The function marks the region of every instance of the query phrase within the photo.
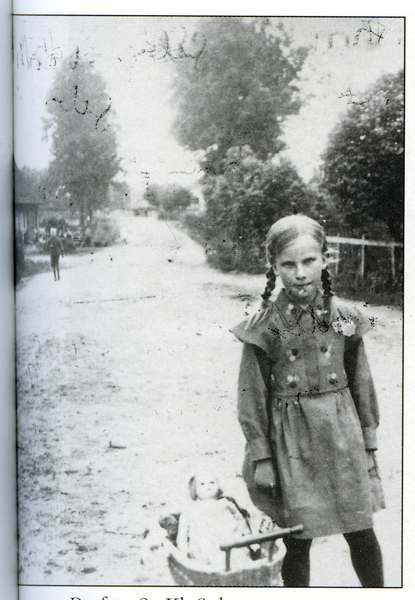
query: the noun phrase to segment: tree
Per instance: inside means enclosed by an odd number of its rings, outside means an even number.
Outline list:
[[[144,198],[153,206],[160,209],[161,202],[162,186],[153,183],[149,184],[144,194]]]
[[[115,209],[119,209],[123,210],[131,207],[131,189],[126,181],[114,181],[110,183],[109,189],[109,193],[110,203],[111,207]]]
[[[114,127],[111,121],[112,106],[111,99],[106,92],[104,78],[94,70],[93,62],[82,59],[78,48],[73,56],[63,63],[57,74],[52,88],[49,92],[46,103],[50,118],[45,121],[45,130],[52,135],[52,152],[54,159],[50,166],[50,181],[54,183],[56,199],[65,202],[75,203],[79,210],[80,225],[83,226],[86,215],[92,218],[93,211],[107,202],[109,184],[120,169]]]
[[[382,235],[382,226],[388,237],[401,242],[403,235],[404,172],[404,150],[403,117],[404,103],[403,72],[383,77],[367,92],[356,98],[348,112],[333,133],[324,158],[324,187],[339,200],[341,209],[345,214],[347,222],[355,234]]]
[[[163,210],[166,215],[170,217],[177,215],[185,209],[198,202],[198,199],[186,188],[177,184],[173,184],[162,186],[154,184],[150,184],[144,196],[153,206]]]
[[[324,219],[324,199],[303,182],[292,165],[287,161],[281,161],[279,165],[275,164],[270,160],[262,161],[255,157],[249,146],[228,149],[226,160],[229,165],[223,175],[215,176],[208,176],[204,189],[206,204],[206,213],[203,217],[203,234],[208,250],[209,262],[225,270],[238,269],[244,271],[263,271],[265,264],[265,252],[264,243],[267,231],[273,222],[286,215],[300,212],[320,220]]]
[[[288,39],[281,23],[275,28],[269,19],[248,19],[232,17],[217,17],[202,19],[197,36],[203,40],[202,52],[176,61],[176,77],[174,83],[174,99],[178,114],[172,130],[181,144],[191,150],[205,150],[204,168],[207,172],[222,173],[225,168],[224,159],[229,148],[249,145],[256,157],[264,160],[280,151],[284,146],[280,138],[282,123],[285,116],[298,112],[300,104],[296,97],[295,78],[305,59],[307,53],[304,48],[294,51],[290,48]]]

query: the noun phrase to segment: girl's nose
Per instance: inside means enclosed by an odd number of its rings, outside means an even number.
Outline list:
[[[296,272],[296,279],[304,279],[306,275],[305,274],[304,269],[302,265],[297,265]]]

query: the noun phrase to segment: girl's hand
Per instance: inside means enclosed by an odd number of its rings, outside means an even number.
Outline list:
[[[366,450],[367,467],[369,472],[370,473],[373,469],[377,471],[377,462],[375,456],[375,450]]]
[[[372,506],[374,511],[385,508],[385,500],[378,468],[375,450],[366,450],[366,455],[368,472],[371,496]]]
[[[276,486],[276,479],[273,465],[271,459],[265,459],[267,460],[258,461],[256,464],[254,479],[257,485],[261,487],[270,489],[272,491]]]

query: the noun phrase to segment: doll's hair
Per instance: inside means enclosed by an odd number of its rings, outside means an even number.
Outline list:
[[[257,313],[252,316],[247,325],[247,328],[261,321],[270,310],[270,304],[269,299],[275,287],[276,281],[276,274],[273,268],[280,253],[284,251],[289,245],[302,235],[310,235],[321,247],[322,253],[326,254],[328,249],[326,236],[323,227],[315,220],[302,214],[297,214],[284,217],[280,219],[273,224],[268,232],[265,243],[267,258],[270,267],[266,273],[267,281],[266,287],[262,296],[262,301],[261,306]],[[326,266],[322,271],[322,284],[325,301],[326,314],[329,314],[330,298],[333,295],[331,287],[331,276]]]
[[[194,501],[198,500],[197,489],[197,480],[198,476],[199,475],[195,474],[190,479],[188,483],[189,493],[192,500]],[[218,490],[216,495],[216,499],[220,498],[223,494],[223,492],[216,476],[215,475],[215,479],[218,485]]]

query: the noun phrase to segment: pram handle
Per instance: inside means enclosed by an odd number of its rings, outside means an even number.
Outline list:
[[[274,542],[278,539],[294,534],[299,534],[303,532],[303,525],[298,525],[291,528],[279,529],[279,530],[268,533],[257,535],[244,536],[243,538],[233,542],[222,544],[220,545],[220,549],[226,553],[226,561],[225,570],[230,571],[230,554],[232,549],[235,548],[247,547],[253,544],[258,544],[271,541]],[[272,544],[269,550],[269,559],[271,562],[273,556],[274,544]]]

